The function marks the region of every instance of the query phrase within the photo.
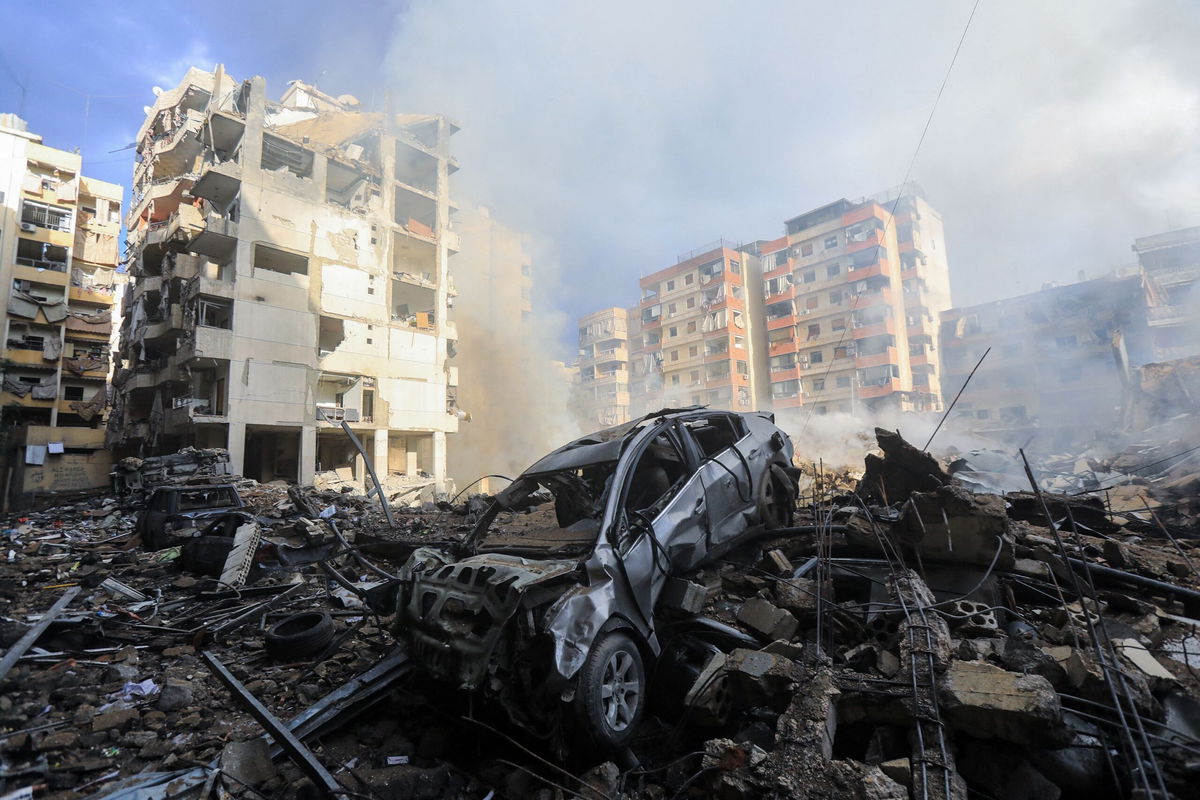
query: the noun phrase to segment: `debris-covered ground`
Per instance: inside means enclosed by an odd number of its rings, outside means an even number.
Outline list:
[[[234,486],[245,506],[174,521],[153,535],[139,519],[154,489],[129,480],[139,491],[36,511],[8,520],[0,586],[0,769],[0,793],[7,797],[447,797],[621,797],[1076,798],[1195,796],[1200,773],[1200,590],[1197,510],[1200,464],[1190,443],[1172,428],[1125,447],[1116,458],[1096,453],[1037,459],[1035,491],[1016,453],[952,453],[936,459],[883,430],[860,475],[804,466],[796,526],[731,553],[698,571],[674,577],[671,614],[696,613],[740,630],[744,645],[652,665],[649,709],[630,752],[611,759],[565,742],[540,741],[511,724],[502,708],[430,680],[412,667],[386,613],[373,611],[372,595],[418,546],[463,539],[486,501],[396,509],[390,526],[376,501],[350,492],[260,484],[202,470],[155,478],[172,486]],[[290,747],[276,746],[251,698],[292,731]],[[515,531],[536,527],[547,508],[536,505],[503,521]],[[198,546],[189,527],[223,526],[227,544]]]

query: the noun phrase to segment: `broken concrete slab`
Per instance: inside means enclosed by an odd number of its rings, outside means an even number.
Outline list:
[[[799,629],[799,622],[790,612],[775,605],[760,597],[753,597],[745,602],[738,611],[737,619],[767,641],[781,639],[790,640]]]
[[[1040,676],[1014,673],[986,663],[955,661],[942,676],[939,696],[945,719],[955,728],[977,738],[998,738],[1022,744],[1062,744],[1070,740],[1070,736],[1063,722],[1059,697],[1047,679]]]

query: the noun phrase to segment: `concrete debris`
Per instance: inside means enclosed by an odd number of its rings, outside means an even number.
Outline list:
[[[488,497],[410,508],[398,500],[389,526],[376,499],[354,491],[262,484],[229,475],[155,474],[160,486],[230,486],[240,498],[233,523],[172,521],[168,547],[147,547],[137,493],[90,499],[4,520],[9,559],[0,561],[0,648],[35,634],[0,682],[0,751],[6,763],[5,791],[40,785],[38,798],[71,798],[161,780],[200,790],[208,779],[234,795],[302,796],[316,787],[201,661],[207,650],[351,793],[435,798],[501,796],[610,798],[909,797],[1117,798],[1123,785],[1186,796],[1200,747],[1200,614],[1190,593],[1200,591],[1193,505],[1196,478],[1169,472],[1136,485],[1155,513],[1070,496],[1017,490],[1003,458],[951,469],[885,431],[853,503],[846,503],[849,482],[826,480],[824,512],[798,506],[787,531],[765,534],[717,562],[669,576],[658,595],[659,639],[640,652],[650,680],[641,690],[648,703],[628,752],[607,753],[564,735],[554,714],[573,685],[544,686],[521,706],[475,705],[415,668],[391,621],[405,596],[391,576],[434,543],[461,541],[491,504]],[[491,663],[488,680],[538,683],[536,641],[497,636],[496,651],[517,657]],[[320,621],[320,641],[285,658],[267,652],[267,632],[299,616]],[[498,518],[508,531],[531,531],[550,504],[535,497]],[[538,603],[557,596],[534,585],[504,625],[538,625]],[[469,637],[486,626],[473,610],[452,610],[453,636]],[[1069,464],[1105,480],[1116,471],[1093,456]],[[549,737],[511,747],[513,733],[549,724]],[[67,588],[76,590],[40,631],[35,629]],[[196,547],[206,540],[219,564],[206,570]],[[240,587],[216,579],[224,570]]]

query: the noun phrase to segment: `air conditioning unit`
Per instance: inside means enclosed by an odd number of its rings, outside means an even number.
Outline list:
[[[36,232],[37,228],[35,224],[27,222],[22,222],[20,227],[23,232]]]

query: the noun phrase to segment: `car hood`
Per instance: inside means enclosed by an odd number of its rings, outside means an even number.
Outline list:
[[[577,560],[536,560],[501,554],[482,554],[455,561],[439,550],[422,548],[413,553],[401,572],[402,602],[398,619],[400,631],[411,643],[418,660],[434,676],[468,689],[478,689],[483,682],[489,660],[506,625],[520,607],[551,599],[571,584],[570,576],[577,572]],[[547,588],[547,594],[533,590]]]

